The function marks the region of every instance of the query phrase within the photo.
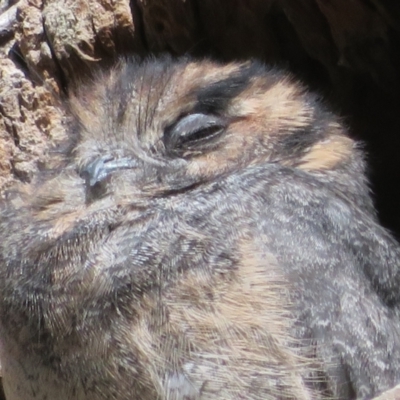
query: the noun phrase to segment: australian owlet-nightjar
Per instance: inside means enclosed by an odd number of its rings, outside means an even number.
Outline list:
[[[72,119],[69,141],[55,156],[56,161],[30,184],[22,185],[2,206],[0,219],[0,357],[7,400],[196,400],[317,399],[321,398],[368,399],[400,382],[399,267],[400,253],[398,244],[377,220],[367,184],[362,150],[348,135],[343,122],[289,75],[256,62],[221,64],[211,61],[159,59],[125,60],[73,94],[68,104]]]

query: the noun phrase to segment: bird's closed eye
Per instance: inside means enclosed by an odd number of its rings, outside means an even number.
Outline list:
[[[202,150],[208,146],[224,132],[226,125],[226,121],[222,118],[212,115],[197,113],[186,115],[164,133],[164,142],[167,149],[173,152],[184,150]]]

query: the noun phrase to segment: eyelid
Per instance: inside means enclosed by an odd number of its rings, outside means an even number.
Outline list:
[[[166,129],[164,136],[164,141],[167,151],[174,153],[191,149],[195,150],[199,150],[212,144],[213,140],[220,136],[224,132],[227,125],[227,119],[212,114],[202,113],[193,113],[181,117],[174,125]]]
[[[223,121],[220,117],[215,116],[206,114],[199,113],[191,114],[184,117],[173,127],[174,135],[186,136],[194,131],[201,129],[206,129],[210,127],[218,125],[222,125]]]

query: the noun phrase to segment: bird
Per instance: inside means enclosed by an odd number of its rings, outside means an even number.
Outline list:
[[[400,382],[399,268],[400,252],[398,241],[379,223],[370,192],[363,146],[352,138],[345,123],[320,98],[289,73],[256,60],[222,63],[213,59],[158,57],[121,59],[113,68],[97,71],[91,82],[75,86],[65,107],[69,117],[67,140],[52,152],[52,165],[43,169],[31,183],[22,184],[8,195],[0,210],[0,357],[6,400],[76,399],[81,400],[153,400],[370,399]]]

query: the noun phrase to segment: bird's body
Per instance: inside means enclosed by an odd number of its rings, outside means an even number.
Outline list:
[[[284,74],[255,63],[220,65],[211,61],[161,60],[124,62],[70,99],[75,122],[69,149],[60,156],[58,167],[44,173],[3,206],[0,224],[0,317],[1,359],[7,399],[148,400],[318,399],[325,395],[343,398],[370,398],[400,381],[399,245],[377,222],[366,182],[362,154],[337,117],[324,109],[316,98]]]

